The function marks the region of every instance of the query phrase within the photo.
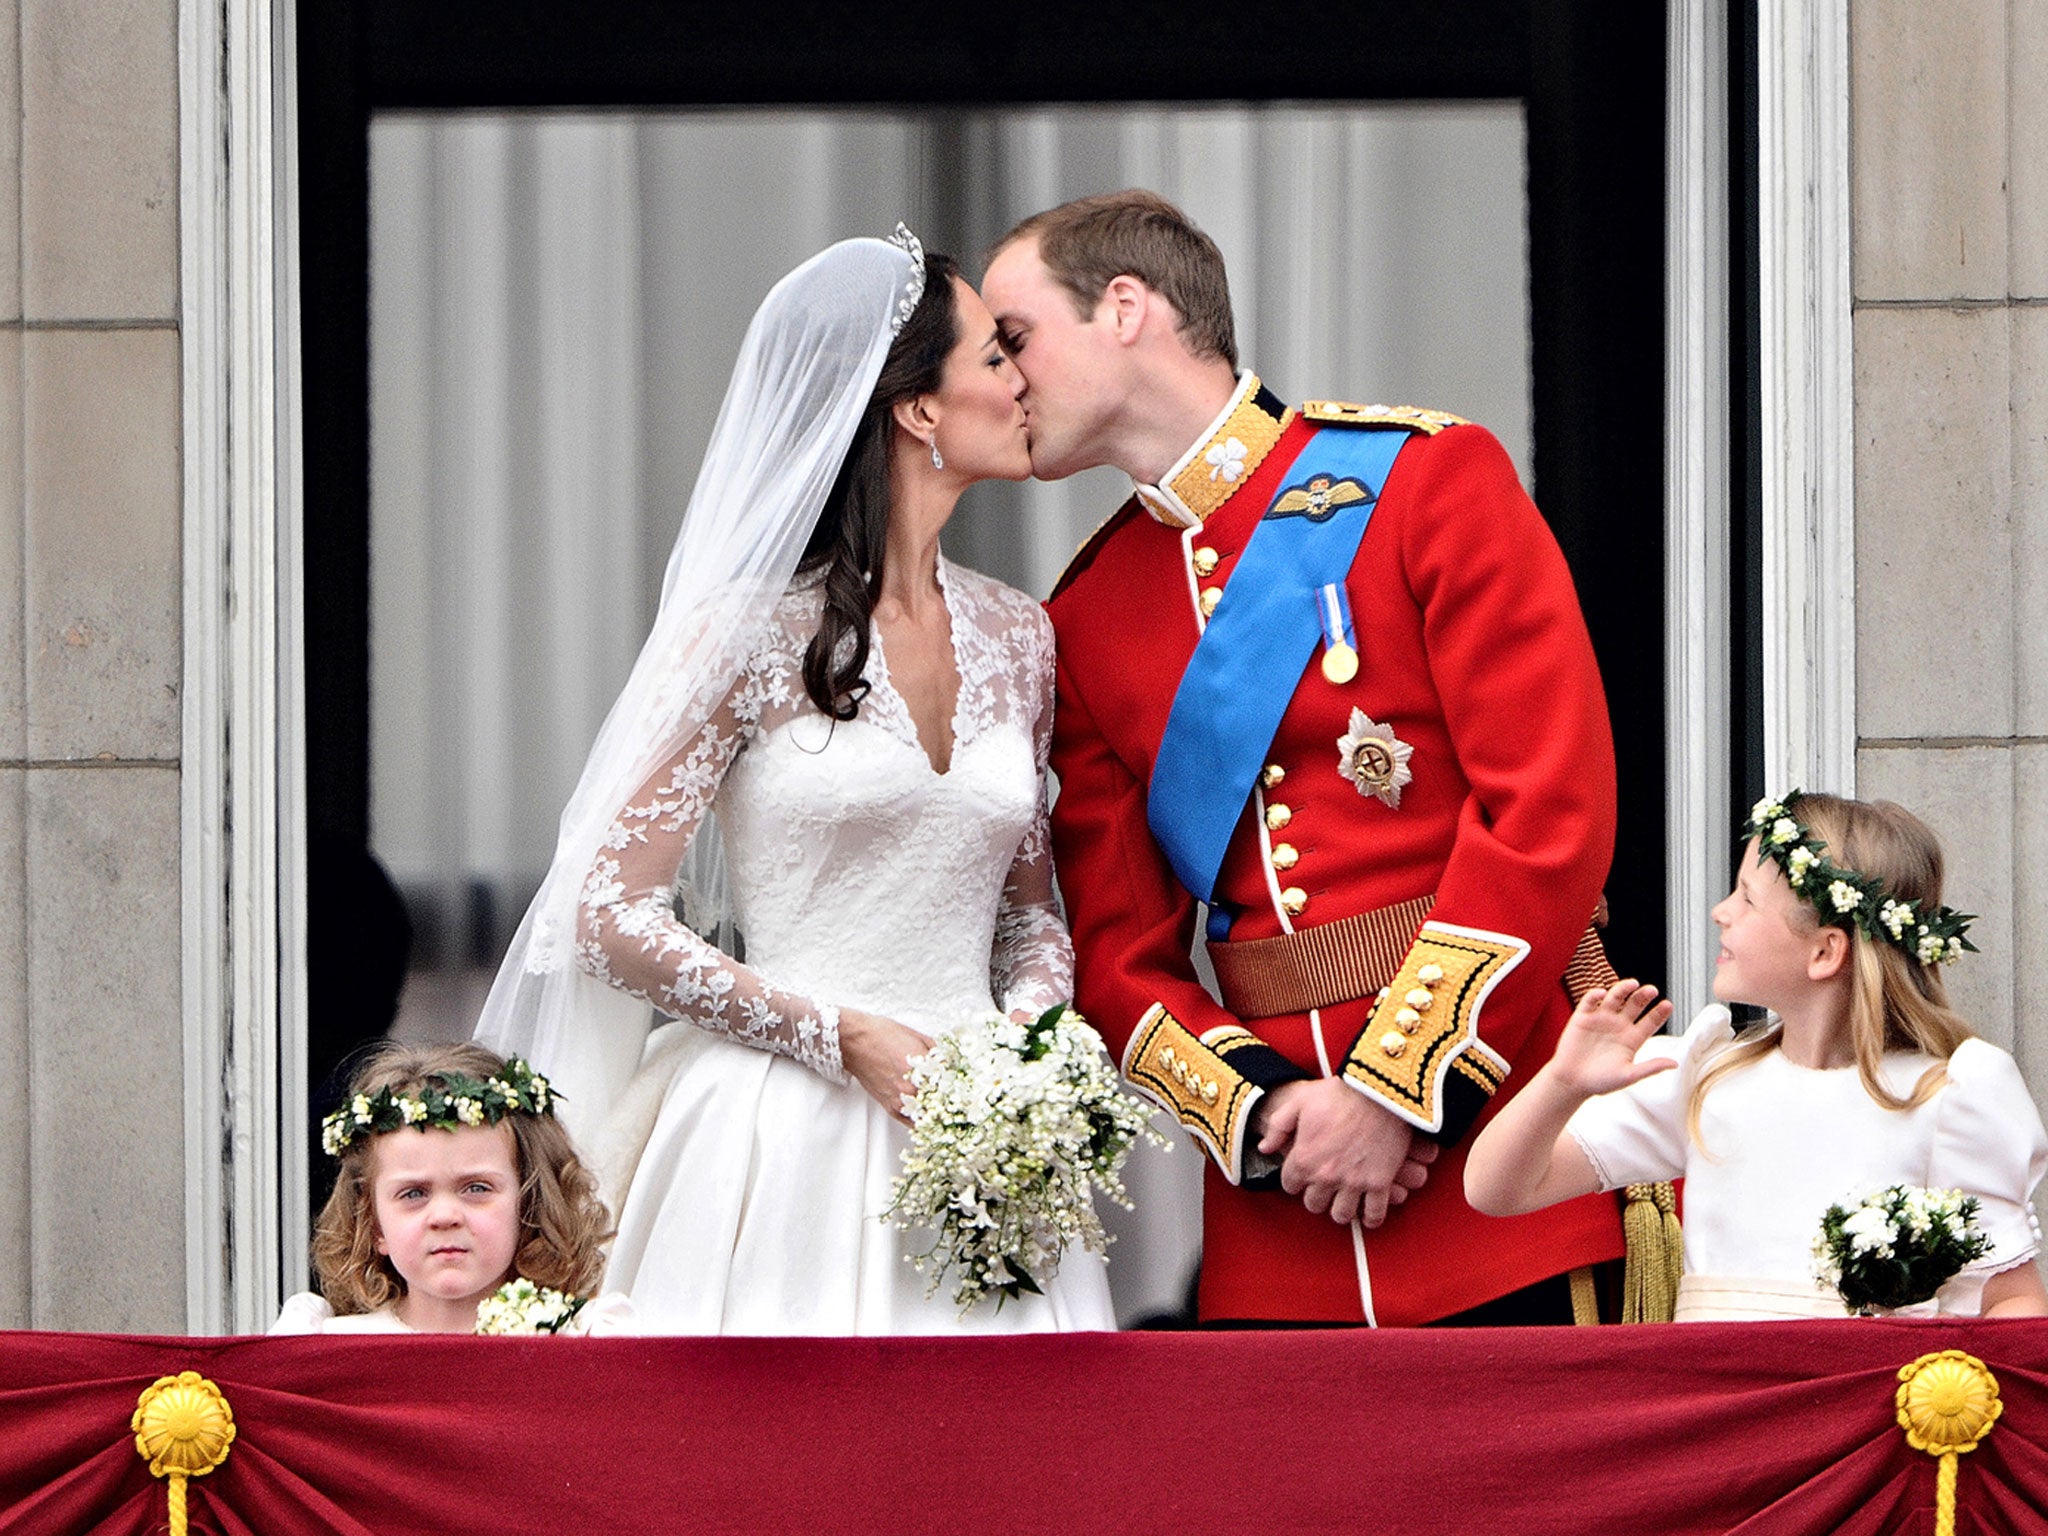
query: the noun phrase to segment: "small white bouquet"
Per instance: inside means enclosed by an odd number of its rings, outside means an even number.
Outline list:
[[[522,1277],[509,1281],[478,1304],[475,1333],[481,1335],[532,1335],[560,1333],[586,1305],[588,1299],[541,1286]]]
[[[1042,1292],[1070,1242],[1100,1253],[1109,1243],[1091,1200],[1095,1190],[1129,1208],[1119,1172],[1133,1143],[1142,1137],[1164,1147],[1168,1142],[1149,1126],[1151,1110],[1124,1091],[1099,1037],[1077,1012],[1061,1004],[1027,1025],[993,1012],[940,1039],[913,1066],[912,1136],[885,1215],[906,1231],[929,1227],[935,1234],[933,1246],[909,1257],[935,1292],[948,1270],[958,1270],[953,1299],[964,1311],[993,1293],[1000,1301]]]
[[[1833,1204],[1826,1212],[1813,1245],[1816,1278],[1823,1286],[1837,1291],[1851,1311],[1865,1315],[1929,1301],[1950,1279],[1989,1250],[1990,1240],[1977,1224],[1979,1201],[1958,1191],[1892,1185],[1867,1196],[1853,1208]]]

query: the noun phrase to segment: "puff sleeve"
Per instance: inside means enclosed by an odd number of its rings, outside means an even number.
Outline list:
[[[335,1315],[331,1306],[322,1295],[312,1292],[300,1292],[288,1297],[283,1304],[279,1316],[266,1332],[270,1335],[279,1336],[323,1334]]]
[[[2034,1258],[2040,1246],[2040,1228],[2030,1200],[2048,1165],[2048,1138],[2038,1109],[2011,1056],[1990,1043],[1975,1039],[1964,1042],[1950,1058],[1930,1154],[1929,1187],[1958,1189],[1980,1201],[1979,1222],[1993,1246],[1966,1274],[1983,1277]]]
[[[1593,1167],[1604,1191],[1632,1184],[1673,1180],[1685,1176],[1688,1149],[1686,1106],[1695,1083],[1711,1058],[1732,1040],[1734,1032],[1728,1008],[1711,1004],[1698,1014],[1682,1036],[1654,1035],[1637,1052],[1638,1061],[1663,1056],[1680,1061],[1679,1070],[1660,1072],[1617,1091],[1588,1099],[1572,1116],[1566,1127]]]

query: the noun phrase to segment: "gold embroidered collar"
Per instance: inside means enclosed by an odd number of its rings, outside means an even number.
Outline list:
[[[1277,442],[1286,423],[1256,404],[1262,386],[1254,372],[1241,371],[1238,386],[1217,416],[1155,486],[1134,482],[1135,494],[1148,513],[1160,523],[1173,527],[1198,527],[1237,490]]]

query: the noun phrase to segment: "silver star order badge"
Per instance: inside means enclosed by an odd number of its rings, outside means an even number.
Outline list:
[[[1348,732],[1337,739],[1341,771],[1362,796],[1373,796],[1392,809],[1399,806],[1402,787],[1412,782],[1413,775],[1408,765],[1414,748],[1399,739],[1391,726],[1373,721],[1364,711],[1354,708],[1351,712]]]

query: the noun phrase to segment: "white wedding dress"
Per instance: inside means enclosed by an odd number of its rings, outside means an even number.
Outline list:
[[[950,764],[936,772],[890,679],[878,633],[865,672],[872,684],[853,722],[830,722],[805,696],[800,667],[822,605],[816,588],[793,589],[722,709],[652,777],[614,824],[580,903],[578,949],[583,966],[682,1021],[659,1029],[603,1140],[632,1167],[619,1217],[605,1288],[630,1293],[643,1332],[699,1334],[897,1334],[1113,1328],[1103,1260],[1071,1250],[1043,1294],[959,1313],[946,1283],[934,1296],[905,1256],[930,1242],[883,1219],[908,1133],[841,1070],[836,1033],[840,1006],[888,1016],[930,1035],[950,1030],[995,1006],[1039,1011],[1071,996],[1072,949],[1053,902],[1044,781],[1051,712],[1051,632],[1042,610],[1021,592],[940,561],[960,683]],[[710,808],[722,839],[744,965],[678,922],[669,889],[685,847]]]

